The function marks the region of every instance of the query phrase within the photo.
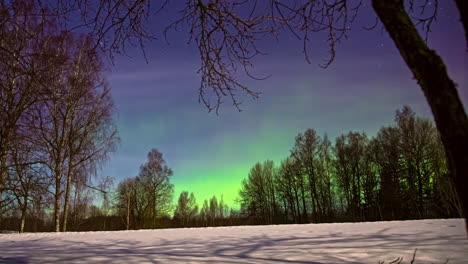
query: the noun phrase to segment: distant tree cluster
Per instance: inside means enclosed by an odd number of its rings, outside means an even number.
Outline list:
[[[154,228],[158,227],[158,218],[164,217],[168,216],[172,206],[173,186],[170,182],[170,178],[174,172],[167,166],[162,154],[156,149],[152,149],[147,156],[147,162],[140,166],[140,174],[136,177],[127,179],[119,184],[117,188],[117,202],[118,215],[125,216],[125,223],[126,229]]]
[[[228,205],[224,201],[222,195],[219,201],[215,195],[209,199],[205,199],[200,210],[198,209],[198,205],[196,202],[195,195],[191,192],[189,196],[188,191],[183,191],[180,195],[173,217],[175,227],[196,227],[219,226],[229,225],[231,216],[231,211]]]
[[[243,180],[239,196],[242,216],[248,217],[255,223],[263,224],[284,223],[298,223],[342,221],[369,221],[415,219],[446,217],[462,217],[462,209],[451,180],[448,175],[445,153],[437,131],[431,121],[416,116],[408,106],[396,112],[395,125],[381,128],[377,135],[369,140],[365,133],[352,132],[338,136],[333,147],[327,136],[320,137],[313,128],[297,135],[289,157],[283,160],[276,168],[271,160],[253,165],[247,178]]]

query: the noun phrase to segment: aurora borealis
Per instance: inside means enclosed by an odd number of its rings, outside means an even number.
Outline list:
[[[138,51],[131,51],[132,58],[119,57],[108,75],[117,112],[116,121],[122,141],[117,151],[105,165],[102,174],[114,177],[117,182],[127,177],[135,177],[150,148],[156,148],[162,152],[167,163],[175,171],[171,181],[175,185],[174,201],[182,190],[194,192],[199,204],[213,195],[224,196],[224,201],[233,206],[241,181],[255,163],[270,159],[277,164],[288,155],[296,135],[308,128],[312,128],[322,135],[326,132],[332,141],[339,135],[351,131],[364,131],[371,137],[379,128],[392,122],[395,110],[409,104],[418,115],[427,117],[431,115],[423,94],[385,31],[377,29],[370,31],[361,28],[374,18],[366,17],[355,24],[349,39],[339,45],[334,63],[327,70],[317,66],[327,54],[320,45],[322,39],[312,40],[312,64],[307,64],[301,51],[302,43],[286,33],[277,42],[273,40],[262,41],[263,48],[269,55],[256,58],[254,72],[261,76],[271,74],[271,78],[261,81],[240,77],[241,81],[252,89],[262,93],[259,100],[253,100],[239,92],[242,103],[242,112],[237,112],[227,97],[219,115],[208,113],[203,105],[198,103],[199,76],[197,72],[199,59],[194,45],[186,45],[187,36],[184,32],[172,33],[170,46],[160,39],[149,44],[146,50],[149,65]],[[459,92],[463,101],[468,103],[468,56],[462,28],[452,2],[444,1],[438,20],[429,36],[429,46],[437,51],[445,61],[451,76],[459,86]]]

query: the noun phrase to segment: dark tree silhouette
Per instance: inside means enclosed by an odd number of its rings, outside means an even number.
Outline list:
[[[0,26],[0,54],[2,58],[0,80],[0,124],[0,211],[5,203],[3,195],[7,171],[13,167],[17,176],[24,175],[25,165],[30,167],[35,164],[43,164],[46,168],[39,172],[37,167],[35,174],[47,175],[55,180],[55,205],[56,231],[60,229],[60,216],[63,184],[65,184],[63,223],[65,230],[67,221],[71,186],[78,175],[88,177],[92,169],[105,158],[117,139],[115,130],[112,125],[112,102],[109,91],[102,76],[102,64],[96,53],[89,52],[92,43],[89,37],[80,36],[76,33],[69,33],[58,30],[58,22],[46,10],[42,10],[32,1],[13,1],[6,3],[2,2],[0,9],[1,13]],[[18,156],[20,146],[28,146],[20,151],[22,157],[32,157],[26,161]]]
[[[98,163],[105,159],[118,139],[112,123],[112,101],[109,91],[102,76],[102,69],[99,61],[94,55],[86,52],[88,41],[84,38],[77,38],[70,34],[62,33],[48,40],[51,44],[42,55],[45,59],[48,70],[47,74],[52,77],[48,86],[41,90],[41,101],[34,106],[35,118],[31,120],[32,129],[37,134],[38,143],[43,151],[44,161],[49,168],[54,179],[55,210],[55,231],[60,232],[60,217],[62,197],[64,202],[63,215],[63,231],[66,231],[71,187],[72,183],[76,181],[78,176],[87,176],[91,173],[82,173],[92,171]]]
[[[351,218],[352,219],[360,221],[364,219],[363,204],[363,200],[365,176],[368,174],[369,168],[369,164],[366,160],[366,150],[368,142],[367,136],[363,133],[350,132],[346,135],[342,135],[336,139],[335,149],[337,176],[337,181],[344,192],[348,207],[348,213]]]
[[[400,180],[401,171],[400,166],[400,152],[399,150],[400,134],[396,127],[382,127],[376,137],[372,140],[370,148],[370,154],[376,168],[375,167],[376,172],[379,177],[379,182],[381,187],[379,193],[379,211],[380,219],[383,220],[400,219],[402,211],[401,211]]]
[[[131,230],[131,218],[134,214],[135,205],[136,201],[135,195],[136,191],[136,183],[135,179],[127,179],[118,184],[117,190],[117,206],[119,210],[125,215],[125,219],[124,223],[127,230]]]
[[[307,209],[305,205],[306,194],[304,192],[303,183],[304,179],[301,173],[301,169],[298,161],[290,157],[289,157],[281,162],[275,182],[275,187],[278,193],[279,205],[282,206],[286,220],[295,223],[302,223],[307,221]]]
[[[189,194],[187,191],[183,191],[180,195],[178,201],[174,214],[174,219],[179,222],[182,227],[186,227],[191,224],[197,215],[198,213],[198,207],[194,194],[192,193]]]
[[[272,224],[277,213],[276,196],[274,185],[276,174],[274,169],[274,165],[272,161],[266,161],[262,164],[258,163],[253,166],[250,171],[247,179],[243,179],[241,188],[239,192],[239,201],[241,206],[241,210],[246,216],[261,220],[262,223]]]
[[[145,216],[149,218],[149,227],[155,227],[157,218],[164,215],[167,215],[172,206],[173,186],[170,182],[170,178],[173,174],[173,171],[167,166],[162,154],[156,149],[152,149],[147,156],[147,162],[141,165],[139,174],[137,178],[137,186],[139,189],[136,194],[141,197],[140,201],[146,200],[147,205],[144,209]]]
[[[173,171],[167,165],[162,153],[154,148],[147,155],[147,161],[140,166],[140,173],[136,177],[127,179],[118,184],[115,197],[115,205],[118,211],[118,215],[122,218],[124,225],[127,230],[131,229],[146,228],[154,228],[162,226],[157,221],[168,217],[172,207],[172,201],[174,186],[170,181]]]
[[[292,155],[284,160],[277,169],[266,166],[272,162],[256,163],[249,173],[248,177],[242,181],[238,200],[241,207],[241,215],[254,220],[254,223],[271,224],[272,207],[274,211],[274,223],[296,223],[342,221],[365,221],[415,219],[446,217],[458,217],[462,216],[459,201],[455,194],[455,189],[447,175],[446,159],[440,138],[433,124],[430,120],[417,117],[409,107],[405,106],[402,110],[397,111],[395,117],[395,125],[381,128],[376,137],[368,139],[365,133],[352,132],[339,136],[336,140],[333,149],[327,137],[320,138],[311,128],[299,134],[292,149]],[[275,171],[272,191],[267,176],[269,171]],[[274,193],[273,204],[268,197],[268,193]]]

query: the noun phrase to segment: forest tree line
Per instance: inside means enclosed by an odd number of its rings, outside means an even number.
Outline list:
[[[462,217],[462,208],[456,194],[455,188],[448,174],[445,153],[437,131],[430,120],[417,117],[409,107],[405,106],[402,110],[396,112],[394,125],[381,128],[375,137],[369,138],[365,133],[351,132],[338,136],[333,144],[325,134],[322,138],[314,129],[308,129],[303,133],[298,134],[288,157],[275,167],[272,161],[257,163],[253,166],[247,178],[242,181],[242,187],[239,193],[241,209],[241,214],[260,224],[289,223],[316,223],[338,221],[372,221]]]
[[[174,187],[170,180],[174,172],[167,165],[162,153],[155,149],[150,151],[137,176],[122,180],[114,188],[108,178],[102,179],[100,188],[92,188],[83,182],[74,182],[70,195],[68,214],[68,231],[122,230],[182,227],[200,227],[233,225],[377,221],[435,218],[462,217],[461,206],[449,177],[444,152],[436,129],[430,120],[419,117],[407,106],[395,113],[395,124],[381,128],[373,138],[368,138],[365,133],[351,132],[338,136],[333,145],[326,135],[320,137],[313,128],[298,134],[288,156],[277,166],[270,160],[256,163],[242,182],[238,195],[236,208],[230,208],[221,197],[214,196],[198,204],[194,192],[182,191],[177,200],[173,203]],[[55,231],[54,192],[50,192],[48,199],[36,201],[34,194],[24,200],[34,201],[24,206],[16,192],[7,192],[14,205],[0,229],[7,229],[31,231]],[[59,215],[66,213],[62,208]]]
[[[70,207],[68,211],[68,231],[124,230],[166,228],[173,227],[199,227],[233,225],[241,224],[241,218],[236,211],[230,209],[224,201],[222,196],[219,198],[214,195],[210,199],[205,199],[200,208],[194,194],[187,191],[182,191],[176,204],[173,204],[174,185],[169,181],[173,173],[166,163],[161,152],[153,148],[147,155],[147,161],[142,164],[138,176],[125,179],[112,188],[112,181],[104,181],[103,189],[92,188],[86,185],[77,183],[71,192]],[[52,199],[44,201],[41,207],[31,203],[24,211],[20,203],[13,205],[11,210],[4,216],[0,229],[24,231],[28,232],[55,231],[54,213]],[[99,196],[102,199],[94,199]],[[62,210],[60,214],[66,213]]]

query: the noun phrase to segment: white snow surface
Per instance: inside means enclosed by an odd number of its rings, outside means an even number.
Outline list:
[[[0,263],[187,263],[308,263],[312,264],[333,263],[378,263],[382,261],[388,263],[399,257],[403,258],[402,263],[410,263],[415,249],[417,248],[415,264],[426,263],[444,263],[448,260],[449,264],[468,263],[468,242],[463,219],[440,219],[432,220],[398,221],[355,223],[253,226],[169,229],[125,231],[7,234],[0,234]]]

